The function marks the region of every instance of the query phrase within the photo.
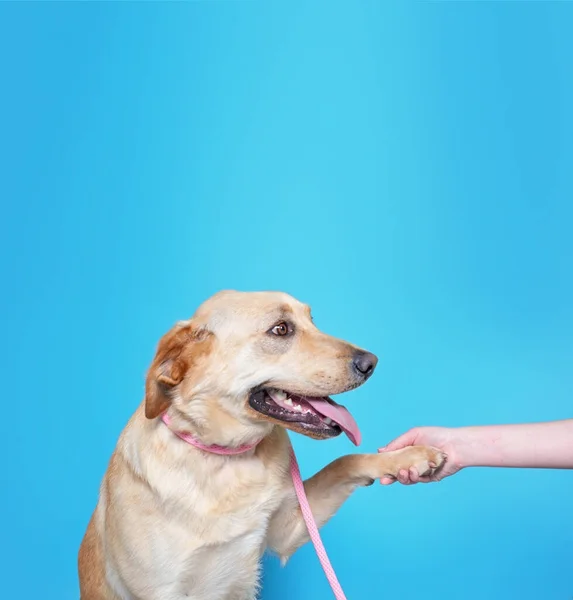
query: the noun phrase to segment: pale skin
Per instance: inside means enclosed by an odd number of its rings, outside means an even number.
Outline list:
[[[414,445],[430,445],[439,449],[447,456],[447,460],[441,468],[430,475],[423,476],[413,467],[408,470],[401,470],[396,478],[386,476],[380,480],[383,485],[389,485],[397,481],[405,485],[439,481],[467,467],[496,467],[562,469],[573,469],[573,419],[524,424],[481,426],[455,428],[435,427],[421,427],[412,429],[395,439],[384,447],[379,449],[381,453],[398,450]]]

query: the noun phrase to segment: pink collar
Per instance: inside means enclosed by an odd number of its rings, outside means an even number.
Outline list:
[[[165,412],[161,418],[170,430],[181,439],[191,445],[206,452],[219,455],[236,455],[243,454],[255,448],[262,440],[260,440],[252,444],[243,445],[235,448],[216,445],[207,445],[203,443],[189,433],[182,432],[171,429],[171,420]]]
[[[309,535],[336,600],[346,600],[346,598],[327,555],[320,536],[319,531],[306,495],[304,485],[293,448],[291,446],[290,455],[290,468],[293,485]],[[224,447],[217,445],[205,445],[190,434],[174,430],[170,428],[171,420],[165,412],[161,418],[170,430],[182,440],[197,448],[210,453],[221,455],[236,455],[244,453],[256,447],[261,440],[255,443],[234,448]]]

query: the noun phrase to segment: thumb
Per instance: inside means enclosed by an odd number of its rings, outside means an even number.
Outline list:
[[[388,486],[396,482],[396,479],[388,476],[384,477],[380,480],[380,484]]]
[[[385,446],[381,448],[379,448],[378,452],[385,452],[398,450],[408,446],[414,445],[416,441],[418,434],[418,429],[412,429],[407,432],[401,435],[393,440]]]

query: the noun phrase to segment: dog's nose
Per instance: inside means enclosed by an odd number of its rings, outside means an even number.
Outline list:
[[[374,371],[378,361],[378,359],[373,353],[362,351],[358,351],[354,354],[353,365],[356,372],[360,377],[366,379],[370,377]]]

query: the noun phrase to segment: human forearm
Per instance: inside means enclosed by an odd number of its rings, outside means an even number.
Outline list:
[[[458,430],[458,438],[464,441],[459,446],[460,462],[462,467],[475,466],[569,469],[573,467],[573,419],[560,421],[528,424],[469,427]]]

